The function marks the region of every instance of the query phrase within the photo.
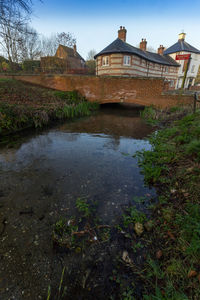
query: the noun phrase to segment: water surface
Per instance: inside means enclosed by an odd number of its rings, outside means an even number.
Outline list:
[[[97,213],[104,223],[112,224],[122,212],[124,207],[130,203],[135,204],[135,197],[146,196],[147,200],[155,196],[155,192],[144,186],[143,178],[137,163],[137,159],[132,157],[136,151],[152,148],[146,138],[152,129],[141,120],[139,110],[129,107],[111,106],[100,110],[96,115],[71,122],[66,122],[53,128],[32,134],[22,139],[13,148],[5,147],[0,149],[0,241],[1,245],[0,254],[0,295],[1,300],[14,299],[27,299],[31,300],[47,298],[47,286],[57,287],[60,280],[63,265],[69,266],[70,270],[75,270],[79,268],[76,254],[69,253],[65,256],[55,253],[52,244],[52,232],[53,224],[62,217],[68,218],[75,213],[75,202],[78,197],[83,197],[97,202]]]

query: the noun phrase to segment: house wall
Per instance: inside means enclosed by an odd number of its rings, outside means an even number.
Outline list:
[[[117,54],[103,55],[97,57],[97,63],[96,74],[102,76],[102,75],[107,76],[107,75],[112,76],[131,76],[154,77],[161,77],[166,79],[166,80],[171,82],[170,87],[173,88],[175,87],[176,83],[178,68],[171,66],[167,66],[155,63],[152,63],[146,60],[142,59],[135,55],[126,54],[131,57],[131,62],[130,66],[124,65],[123,62],[124,54],[119,53]],[[102,60],[104,56],[109,56],[109,66],[102,66]]]
[[[23,75],[11,76],[11,78],[40,85],[41,86],[64,91],[69,91],[76,90],[86,97],[87,100],[92,102],[107,103],[129,103],[138,104],[146,106],[154,105],[161,108],[169,107],[184,104],[193,103],[193,96],[169,95],[163,95],[163,91],[165,84],[164,79],[158,78],[121,77],[113,76],[106,77],[102,76],[92,76],[70,75],[49,75]]]
[[[195,80],[195,83],[199,83],[200,85],[200,65],[199,67],[197,76]]]
[[[67,55],[66,51],[64,51],[63,47],[59,46],[56,52],[55,56],[61,58],[62,59],[66,59],[68,55]]]
[[[185,82],[184,88],[188,88],[188,86],[189,84],[194,85],[198,72],[200,64],[200,54],[197,54],[189,52],[181,51],[183,52],[178,52],[170,54],[169,54],[174,60],[176,59],[176,55],[191,54],[191,58],[190,63]],[[177,61],[180,65],[180,67],[178,69],[178,78],[176,86],[176,88],[181,88],[185,70],[184,66],[185,62],[185,60],[177,60]]]

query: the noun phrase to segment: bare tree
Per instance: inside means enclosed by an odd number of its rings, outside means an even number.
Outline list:
[[[56,39],[57,45],[61,44],[62,45],[71,47],[76,44],[76,40],[74,36],[71,33],[67,32],[68,33],[64,32],[60,32],[62,33],[57,33],[56,35]]]
[[[76,42],[76,40],[74,36],[71,33],[67,32],[60,32],[62,33],[51,34],[51,36],[47,37],[43,36],[41,40],[41,47],[42,55],[45,56],[54,56],[59,45],[60,44],[66,46],[72,47]]]
[[[87,57],[87,61],[92,60],[94,60],[94,56],[96,55],[96,51],[97,50],[93,49],[89,51]]]
[[[30,13],[31,12],[32,2],[31,0],[0,0],[0,12],[7,10],[10,10],[11,6],[13,10],[23,9],[26,13]]]
[[[88,71],[89,74],[91,75],[95,75],[96,71],[96,62],[94,58],[94,57],[96,53],[97,52],[93,49],[89,51],[87,57],[86,64]]]
[[[7,18],[6,21],[1,23],[1,28],[0,35],[1,39],[0,40],[0,44],[10,63],[12,65],[13,62],[18,62],[18,55],[19,47],[18,47],[21,42],[20,32],[22,31],[22,18],[20,14],[21,13],[19,13],[14,16],[11,11],[7,14]],[[12,25],[15,24],[15,26]]]
[[[35,60],[40,58],[41,54],[41,42],[38,34],[36,30],[28,26],[25,27],[23,31],[19,33],[18,45],[19,51],[19,59],[20,61],[27,60]]]

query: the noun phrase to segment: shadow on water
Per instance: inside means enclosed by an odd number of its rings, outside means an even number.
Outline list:
[[[67,122],[26,137],[11,148],[6,147],[0,149],[0,219],[6,224],[1,237],[3,261],[0,268],[0,278],[5,278],[0,283],[0,288],[2,292],[2,300],[10,298],[14,295],[14,299],[20,299],[23,290],[25,299],[45,299],[47,286],[51,283],[58,280],[61,270],[59,262],[63,257],[57,256],[52,251],[51,234],[53,225],[61,216],[67,218],[75,214],[75,202],[79,196],[98,203],[98,215],[106,224],[113,224],[123,211],[124,206],[134,203],[134,197],[140,197],[146,195],[150,198],[155,197],[155,191],[144,186],[143,177],[140,173],[136,158],[132,157],[136,151],[152,147],[145,138],[152,132],[152,128],[144,123],[140,117],[140,108],[117,105],[102,106],[98,113],[87,118]],[[68,258],[68,263],[73,265],[75,261]]]

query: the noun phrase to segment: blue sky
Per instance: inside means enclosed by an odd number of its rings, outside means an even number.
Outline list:
[[[177,41],[179,33],[183,30],[186,32],[186,41],[200,50],[200,1],[195,0],[193,1],[180,0],[176,1],[169,0],[161,1],[155,0],[145,1],[125,0],[107,1],[103,0],[99,1],[84,1],[76,0],[72,1],[62,0],[43,0],[43,4],[35,0],[34,13],[32,20],[32,26],[40,33],[46,35],[53,33],[65,31],[73,33],[77,40],[77,50],[85,59],[89,50],[94,49],[99,52],[116,38],[119,26],[125,26],[127,30],[127,42],[135,46],[137,46],[142,38],[146,38],[149,46],[157,49],[160,44],[168,47]]]

